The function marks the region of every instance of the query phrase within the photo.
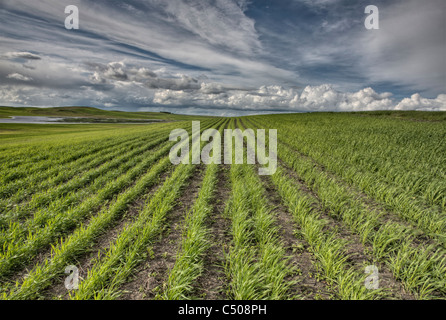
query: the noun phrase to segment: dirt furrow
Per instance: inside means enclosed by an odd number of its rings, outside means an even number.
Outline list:
[[[261,175],[260,177],[265,189],[267,198],[273,209],[272,213],[275,215],[279,231],[279,236],[284,245],[287,256],[291,265],[297,268],[298,272],[290,276],[286,281],[298,281],[290,290],[290,297],[293,299],[306,299],[310,300],[319,299],[328,300],[333,294],[324,282],[320,281],[316,276],[317,272],[313,262],[315,258],[308,250],[309,246],[304,240],[296,236],[299,232],[299,226],[293,220],[291,214],[282,203],[279,195],[274,185],[271,180],[270,176]]]
[[[122,294],[118,299],[127,300],[147,300],[157,298],[157,295],[162,293],[163,286],[166,281],[170,271],[174,265],[181,240],[183,232],[184,222],[185,215],[192,206],[198,194],[204,175],[204,165],[197,165],[194,172],[177,203],[173,210],[169,214],[165,223],[166,228],[163,231],[158,241],[148,248],[149,256],[146,261],[140,264],[134,271],[134,277],[127,283],[121,287]]]
[[[196,289],[193,295],[199,299],[214,300],[228,299],[224,292],[225,276],[223,272],[224,252],[229,246],[231,240],[230,231],[230,221],[224,217],[224,210],[231,191],[229,177],[229,165],[221,165],[218,173],[214,209],[207,221],[207,227],[210,231],[210,244],[211,246],[204,257],[204,272],[197,280]]]
[[[96,261],[98,254],[102,255],[118,237],[125,226],[130,224],[136,220],[144,206],[150,198],[162,185],[167,178],[171,174],[171,170],[167,170],[162,173],[158,179],[158,182],[148,189],[144,195],[133,202],[122,217],[111,226],[105,233],[98,237],[98,238],[94,245],[90,248],[81,256],[77,260],[73,265],[79,269],[79,281],[86,277],[90,269]],[[69,298],[69,293],[64,284],[65,277],[60,277],[54,280],[54,285],[46,290],[45,289],[44,296],[48,298],[67,299]]]
[[[325,173],[337,183],[355,195],[356,199],[360,201],[367,210],[376,212],[383,224],[389,221],[403,226],[410,230],[412,230],[415,238],[415,243],[427,245],[437,245],[438,242],[430,238],[422,231],[417,227],[415,222],[410,222],[405,220],[392,210],[387,208],[372,197],[368,195],[357,186],[356,185],[348,184],[343,178],[329,170],[322,164],[310,157],[304,154],[284,141],[280,141],[280,143],[285,145],[296,153],[296,155],[305,159],[309,160],[320,170]]]
[[[369,245],[363,245],[359,236],[350,231],[342,222],[335,219],[330,216],[328,210],[322,208],[322,206],[318,203],[316,208],[322,218],[327,222],[326,226],[327,230],[337,230],[341,238],[347,240],[345,248],[348,257],[347,261],[349,265],[359,272],[364,274],[366,265],[373,265],[378,267],[379,271],[380,288],[386,288],[386,291],[389,299],[410,300],[415,299],[412,294],[405,290],[402,284],[394,278],[390,270],[382,263],[377,261],[369,254],[366,252],[372,252],[372,247]],[[307,186],[303,180],[294,171],[289,168],[280,160],[278,160],[280,167],[286,172],[288,176],[292,177],[296,183],[296,187],[315,198],[318,199],[317,194]]]

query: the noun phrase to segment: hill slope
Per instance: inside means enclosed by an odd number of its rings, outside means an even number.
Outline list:
[[[190,115],[171,114],[159,112],[135,112],[111,111],[90,107],[59,107],[47,108],[25,107],[0,107],[0,118],[6,118],[12,116],[44,116],[67,117],[74,117],[97,118],[103,119],[107,118],[112,119],[141,119],[174,120],[186,120],[210,118],[210,117]]]

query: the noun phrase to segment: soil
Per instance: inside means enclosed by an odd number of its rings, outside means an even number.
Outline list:
[[[391,289],[386,291],[388,299],[410,300],[414,299],[413,295],[408,292],[399,281],[397,281],[387,267],[382,263],[376,261],[371,255],[366,252],[372,252],[372,247],[369,245],[363,245],[358,235],[353,233],[340,221],[333,219],[327,210],[322,208],[320,203],[316,208],[317,211],[323,219],[327,221],[327,230],[331,230],[336,229],[340,235],[340,238],[347,241],[345,248],[346,253],[348,256],[347,263],[357,271],[363,274],[366,265],[376,265],[379,270],[380,288],[386,288]],[[296,181],[296,187],[300,188],[303,192],[307,193],[313,197],[319,199],[316,192],[313,191],[293,170],[289,168],[280,160],[279,161],[281,168],[285,170],[286,174],[291,177]]]
[[[168,216],[165,223],[167,227],[160,237],[160,241],[154,243],[151,249],[152,254],[142,263],[135,269],[134,277],[127,283],[121,287],[122,294],[118,299],[127,300],[145,300],[157,298],[157,294],[162,293],[162,289],[167,280],[170,270],[173,268],[183,232],[184,222],[185,215],[192,207],[198,194],[204,174],[204,166],[200,165],[195,167],[195,171],[183,189],[183,193],[178,200],[177,204]]]
[[[291,289],[289,294],[292,298],[309,300],[320,299],[326,300],[330,299],[333,294],[332,289],[327,286],[327,284],[314,277],[317,273],[314,263],[315,257],[308,251],[309,245],[302,239],[296,238],[296,232],[301,229],[293,220],[287,208],[283,205],[276,189],[269,176],[264,175],[260,177],[265,188],[267,197],[271,205],[274,209],[273,212],[276,217],[277,224],[279,227],[279,236],[286,250],[286,254],[289,258],[289,262],[292,266],[296,267],[298,272],[289,277],[286,281],[298,281]]]
[[[117,238],[125,226],[135,221],[147,201],[156,191],[170,174],[170,169],[160,174],[157,183],[147,190],[145,194],[130,204],[128,208],[121,218],[111,225],[108,230],[97,238],[95,244],[91,247],[83,254],[79,256],[77,260],[73,263],[79,270],[79,279],[80,281],[87,276],[88,272],[96,261],[99,253],[104,253]],[[58,299],[69,299],[69,293],[65,287],[64,281],[66,276],[54,278],[53,285],[43,292],[44,297],[47,299],[57,298]]]
[[[228,299],[225,293],[225,276],[223,271],[224,259],[224,252],[228,250],[231,241],[230,228],[230,221],[224,217],[224,211],[226,203],[230,196],[229,165],[221,165],[217,178],[218,179],[215,200],[214,209],[208,220],[208,227],[210,231],[211,239],[211,246],[204,258],[204,272],[201,277],[197,280],[197,286],[193,295],[201,299],[212,300],[223,300]]]

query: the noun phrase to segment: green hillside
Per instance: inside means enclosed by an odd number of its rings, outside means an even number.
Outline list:
[[[0,118],[7,118],[11,116],[43,116],[66,117],[80,117],[87,118],[110,119],[153,119],[160,120],[175,121],[210,118],[210,117],[190,115],[173,114],[160,112],[135,112],[111,111],[90,107],[78,107],[74,106],[72,107],[57,107],[47,108],[25,107],[0,107]]]

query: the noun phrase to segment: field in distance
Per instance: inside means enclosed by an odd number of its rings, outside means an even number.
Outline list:
[[[201,117],[159,114],[160,118],[174,121],[142,125],[128,124],[21,124],[0,124],[0,299],[237,299],[250,300],[273,299],[361,299],[446,299],[446,112],[361,112],[357,113],[318,113],[263,115],[229,118]],[[272,175],[258,175],[258,169],[263,163],[250,164],[172,165],[168,154],[176,142],[169,140],[169,132],[180,127],[192,133],[192,120],[201,120],[200,129],[254,129],[277,129],[277,171]],[[64,116],[105,116],[101,109],[74,109],[47,114],[31,108],[27,115]],[[141,118],[140,113],[110,112],[120,118]],[[256,147],[253,139],[245,139],[245,151]],[[0,114],[9,115],[6,109],[0,107]],[[151,120],[155,116],[144,112]]]
[[[128,119],[126,120],[137,119],[176,121],[196,119],[205,119],[211,117],[201,116],[195,116],[175,114],[164,112],[133,112],[113,111],[98,109],[99,108],[74,106],[72,107],[55,107],[47,108],[25,107],[0,107],[0,118],[7,118],[13,116],[38,116],[61,117],[75,117],[86,118],[109,119]]]

